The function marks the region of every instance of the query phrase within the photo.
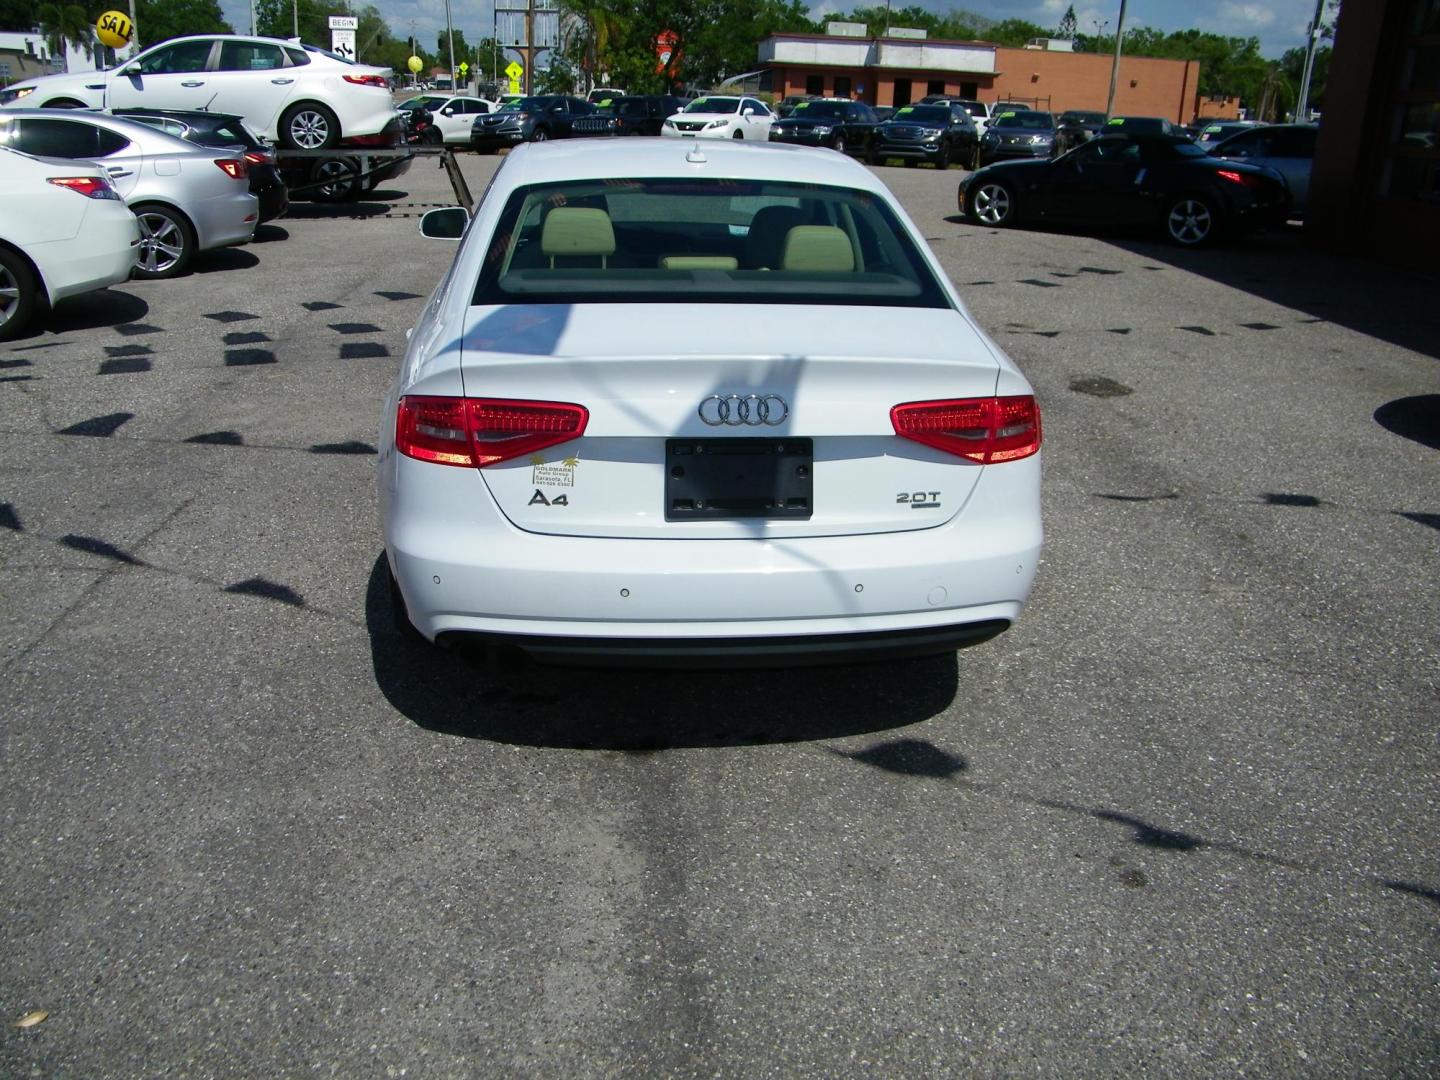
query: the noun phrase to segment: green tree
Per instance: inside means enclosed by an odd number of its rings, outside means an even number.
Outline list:
[[[1054,37],[1061,39],[1073,40],[1077,35],[1078,29],[1078,22],[1073,3],[1067,8],[1055,31]]]
[[[0,31],[27,32],[35,29],[37,24],[34,0],[0,0]]]
[[[218,0],[136,0],[135,20],[138,45],[146,47],[171,38],[195,34],[233,33],[234,29],[224,18]],[[114,5],[124,11],[125,4]]]
[[[68,45],[81,48],[87,57],[93,56],[95,45],[92,21],[84,8],[74,4],[66,5],[47,3],[36,8],[36,23],[45,37],[53,56],[64,56]]]

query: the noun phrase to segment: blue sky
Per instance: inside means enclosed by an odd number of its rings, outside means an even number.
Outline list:
[[[1259,37],[1264,54],[1277,57],[1287,49],[1304,44],[1306,26],[1314,11],[1314,0],[1128,0],[1127,26],[1149,25],[1167,31],[1192,27],[1229,36]],[[1048,27],[1056,24],[1072,0],[963,0],[955,4],[942,0],[893,0],[897,8],[913,3],[941,13],[957,6],[995,19],[1024,18]],[[445,26],[445,0],[374,0],[396,35],[409,35],[413,21],[416,33],[432,44],[437,31]],[[493,22],[493,0],[450,0],[454,23],[471,41],[489,35]],[[1099,24],[1113,31],[1120,4],[1119,0],[1073,0],[1082,32],[1094,32]],[[221,0],[222,9],[234,28],[249,31],[249,0]],[[847,0],[817,0],[810,9],[815,16],[851,10],[855,5]],[[337,2],[334,10],[341,12],[344,6]]]

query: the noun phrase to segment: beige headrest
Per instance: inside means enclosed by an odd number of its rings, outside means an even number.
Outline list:
[[[609,256],[615,252],[615,236],[609,216],[604,210],[594,208],[556,207],[545,217],[541,240],[542,255],[551,256]]]
[[[782,258],[782,269],[790,271],[853,272],[855,264],[853,249],[846,233],[838,227],[805,225],[791,228],[786,237]]]

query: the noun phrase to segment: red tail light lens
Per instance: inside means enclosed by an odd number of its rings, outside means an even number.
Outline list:
[[[384,77],[372,74],[370,75],[346,75],[342,76],[345,81],[352,84],[390,89],[388,82]]]
[[[90,198],[99,199],[113,199],[118,200],[119,196],[107,179],[100,177],[81,176],[83,177],[52,177],[47,180],[51,184],[71,190]]]
[[[418,460],[465,467],[483,467],[526,455],[580,437],[588,424],[588,409],[569,403],[426,396],[402,397],[397,411],[396,446],[401,453]]]
[[[247,162],[252,165],[257,165],[272,164],[274,160],[272,155],[267,151],[252,150],[245,152],[244,157]]]
[[[244,159],[216,159],[215,164],[225,173],[235,179],[239,180],[248,178],[249,162]]]
[[[991,464],[1022,459],[1038,452],[1043,439],[1040,412],[1034,397],[1019,396],[908,403],[895,406],[891,411],[892,424],[897,435],[956,455],[981,464]]]

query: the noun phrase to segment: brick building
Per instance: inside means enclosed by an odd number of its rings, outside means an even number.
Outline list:
[[[983,42],[928,39],[892,31],[891,37],[871,38],[848,32],[824,34],[776,34],[759,43],[759,61],[770,71],[769,89],[777,96],[812,94],[854,98],[874,105],[897,106],[941,93],[991,102],[1013,100],[1057,112],[1069,109],[1105,110],[1108,97],[1112,57],[1042,48],[1013,48]],[[1188,124],[1196,114],[1200,66],[1197,62],[1122,56],[1115,105],[1116,114],[1156,116]]]

